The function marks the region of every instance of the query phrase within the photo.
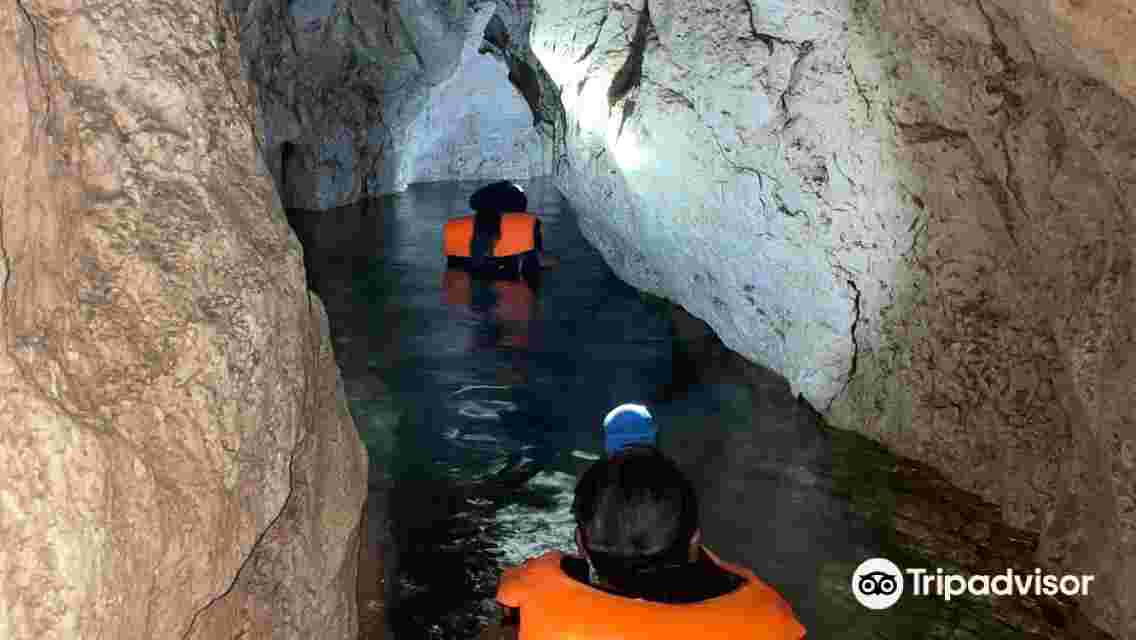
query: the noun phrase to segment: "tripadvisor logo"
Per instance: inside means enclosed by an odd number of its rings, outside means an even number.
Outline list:
[[[882,558],[872,558],[861,563],[855,571],[852,577],[852,592],[857,601],[866,608],[879,610],[888,608],[895,604],[901,597],[904,589],[904,581],[899,568],[889,560]]]
[[[1048,595],[1085,596],[1095,575],[1057,575],[1043,574],[1041,569],[1036,569],[1031,573],[1020,573],[1010,569],[996,575],[970,575],[948,574],[938,568],[933,573],[923,568],[909,568],[901,572],[898,566],[885,558],[872,558],[861,563],[853,573],[851,584],[853,596],[864,607],[876,610],[886,609],[897,603],[908,585],[913,596],[940,596],[946,601],[964,594],[977,596],[998,595]],[[910,577],[910,582],[905,581],[903,573]]]

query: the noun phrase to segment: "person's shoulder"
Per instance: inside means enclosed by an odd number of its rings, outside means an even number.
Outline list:
[[[558,570],[565,556],[563,552],[553,550],[526,560],[516,569],[527,572],[541,572],[553,569]]]
[[[796,640],[805,636],[806,630],[797,617],[791,605],[779,591],[761,579],[752,571],[741,566],[716,560],[715,562],[721,569],[743,578],[743,582],[740,588],[734,592],[739,597],[738,602],[761,618],[767,629],[778,637],[788,640]]]
[[[448,229],[470,224],[473,222],[475,216],[472,214],[463,214],[447,219],[443,226]]]
[[[497,599],[501,604],[511,607],[519,607],[526,601],[531,593],[542,590],[542,585],[546,584],[552,576],[560,573],[560,561],[563,556],[561,552],[551,551],[544,554],[528,559],[518,566],[506,567],[503,572],[498,586]]]

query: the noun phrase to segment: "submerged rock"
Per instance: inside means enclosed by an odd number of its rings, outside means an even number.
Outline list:
[[[0,12],[0,90],[9,105],[0,111],[0,460],[0,636],[16,638],[353,638],[356,633],[355,570],[367,462],[339,384],[322,306],[306,289],[298,242],[289,230],[270,180],[256,172],[255,97],[241,78],[236,21],[212,4],[95,6],[50,1],[5,3]]]

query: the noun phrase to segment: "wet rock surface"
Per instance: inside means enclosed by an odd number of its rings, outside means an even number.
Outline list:
[[[9,99],[0,113],[0,519],[0,635],[16,638],[352,638],[356,632],[355,564],[366,475],[365,457],[340,388],[322,304],[306,290],[298,243],[289,230],[270,180],[256,173],[255,97],[241,77],[236,23],[216,5],[81,4],[47,1],[6,3],[0,10],[0,92]]]
[[[849,579],[860,560],[886,556],[901,567],[943,568],[946,572],[992,575],[1011,569],[1021,575],[1033,572],[1039,535],[1004,525],[999,507],[954,486],[932,466],[895,455],[861,435],[832,428],[807,404],[790,400],[783,377],[754,365],[726,349],[705,324],[678,308],[673,314],[681,352],[675,366],[695,373],[664,394],[670,402],[680,402],[686,388],[745,389],[723,405],[723,414],[669,420],[661,446],[682,463],[700,490],[705,540],[725,557],[740,560],[782,591],[806,621],[810,636],[840,638],[1111,638],[1088,620],[1072,598],[1062,596],[964,597],[950,600],[905,596],[893,609],[869,612],[853,600]]]

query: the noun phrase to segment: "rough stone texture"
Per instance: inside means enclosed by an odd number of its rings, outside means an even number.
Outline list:
[[[0,6],[0,93],[8,100],[0,115],[0,535],[0,636],[7,638],[351,638],[357,632],[354,577],[359,524],[366,483],[366,459],[338,384],[321,305],[305,289],[299,245],[286,223],[269,179],[256,175],[254,97],[240,78],[236,23],[216,4],[96,3],[21,0]]]
[[[460,66],[452,78],[431,91],[430,99],[414,124],[411,136],[415,156],[409,182],[452,180],[527,179],[547,175],[543,139],[533,124],[533,114],[528,104],[508,80],[508,65],[482,48],[482,40],[466,42]],[[483,33],[495,14],[496,6],[490,5],[478,11],[473,31]]]
[[[1112,637],[1088,623],[1073,597],[1035,595],[953,599],[903,598],[898,606],[869,614],[853,599],[848,578],[866,557],[887,557],[902,567],[937,567],[966,574],[1032,573],[1039,535],[1004,525],[999,507],[953,486],[929,465],[898,456],[854,431],[831,429],[806,402],[795,401],[782,377],[727,350],[705,324],[677,308],[671,314],[676,335],[673,386],[664,393],[662,448],[683,465],[699,491],[704,540],[725,557],[746,564],[785,595],[812,637],[845,639],[974,638],[1107,640]],[[723,410],[711,415],[681,407],[710,388]],[[775,519],[737,518],[737,513],[776,513]]]
[[[403,189],[410,177],[414,153],[407,153],[413,123],[428,100],[430,89],[454,75],[466,40],[480,41],[482,35],[471,28],[475,12],[467,11],[465,1],[405,0],[400,2],[360,0],[294,0],[272,3],[233,0],[230,7],[242,17],[242,48],[250,78],[257,84],[267,167],[276,180],[285,206],[325,210],[370,195]]]
[[[404,0],[400,2],[363,0],[292,0],[286,4],[230,0],[231,8],[242,16],[242,48],[250,78],[257,84],[267,171],[274,175],[285,206],[323,211],[370,196],[402,190],[412,181],[489,176],[468,153],[448,167],[437,158],[449,148],[448,142],[463,138],[456,146],[486,148],[517,126],[515,121],[489,118],[517,111],[512,97],[506,110],[486,109],[484,119],[466,118],[466,108],[481,104],[461,97],[461,91],[482,95],[489,85],[497,92],[507,91],[506,72],[499,66],[490,71],[475,53],[483,42],[486,26],[501,4],[515,14],[512,3],[480,0]],[[525,144],[503,139],[505,150],[497,158],[508,166],[545,167],[537,136],[518,131]],[[472,82],[451,80],[464,71],[476,74]]]
[[[361,444],[355,431],[330,344],[327,317],[313,294],[313,313],[317,315],[319,342],[309,341],[319,352],[308,402],[318,403],[305,407],[314,417],[315,428],[302,433],[292,453],[289,499],[241,569],[232,590],[203,612],[189,637],[205,640],[216,638],[355,638],[358,630],[356,612],[358,597],[357,567],[360,537],[367,529],[359,521],[366,484],[365,454],[360,455]]]
[[[1129,3],[1005,0],[853,0],[805,0],[708,2],[577,0],[535,3],[531,47],[561,91],[568,128],[559,183],[580,212],[583,231],[623,279],[675,301],[710,324],[730,349],[777,371],[836,424],[872,435],[902,454],[933,463],[954,483],[1000,505],[1008,525],[1042,532],[1038,562],[1099,577],[1083,607],[1093,622],[1122,637],[1136,637],[1136,374],[1136,283],[1131,253],[1136,243],[1136,114],[1131,39],[1136,11]]]

